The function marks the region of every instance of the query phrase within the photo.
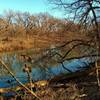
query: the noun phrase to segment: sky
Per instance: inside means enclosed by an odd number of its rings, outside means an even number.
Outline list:
[[[37,14],[41,12],[45,13],[46,12],[47,12],[54,16],[54,17],[63,18],[64,17],[62,12],[58,10],[54,10],[52,6],[46,1],[48,0],[0,0],[0,14],[3,14],[5,10],[6,11],[12,10],[15,11],[28,12],[32,14]]]

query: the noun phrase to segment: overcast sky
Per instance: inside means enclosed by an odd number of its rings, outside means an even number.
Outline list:
[[[56,17],[60,17],[60,18],[64,17],[62,13],[60,13],[62,12],[58,10],[57,12],[57,10],[53,10],[51,6],[47,1],[48,0],[0,0],[0,14],[4,14],[2,13],[6,10],[7,12],[7,10],[11,10],[25,12],[29,12],[33,14],[36,14],[42,12],[48,12],[52,15]]]

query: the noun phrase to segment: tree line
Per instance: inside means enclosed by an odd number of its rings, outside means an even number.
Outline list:
[[[47,13],[41,13],[33,15],[27,12],[21,13],[23,12],[15,12],[11,10],[7,11],[5,11],[3,15],[0,18],[0,34],[3,35],[4,35],[4,34],[12,37],[20,35],[24,36],[31,35],[35,35],[48,34],[46,35],[53,34],[62,34],[70,30],[71,31],[73,32],[78,31],[77,25],[76,25],[71,21],[69,21],[65,19],[59,19],[54,17]],[[71,27],[69,30],[70,25]],[[72,28],[73,26],[74,28],[74,29]],[[76,26],[76,31],[75,29]]]

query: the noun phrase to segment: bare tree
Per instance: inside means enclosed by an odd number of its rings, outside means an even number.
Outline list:
[[[100,11],[100,1],[98,0],[73,0],[69,2],[69,0],[49,0],[50,2],[56,5],[56,7],[59,7],[63,9],[66,13],[67,18],[70,18],[70,20],[75,21],[73,22],[81,24],[86,27],[84,28],[87,29],[91,27],[91,25],[94,29],[94,33],[93,33],[96,38],[96,41],[100,42],[99,41],[100,37],[100,33],[99,30],[100,32],[99,28],[100,16],[99,9]],[[99,43],[98,43],[100,49],[100,45],[99,45],[100,43]]]
[[[69,18],[76,23],[78,23],[82,25],[83,27],[84,25],[85,30],[87,30],[92,27],[93,30],[87,31],[90,33],[88,34],[93,34],[94,37],[93,42],[96,44],[94,45],[96,52],[96,65],[95,63],[96,67],[97,79],[99,87],[100,87],[99,77],[98,68],[98,56],[100,52],[100,28],[99,30],[100,26],[99,27],[100,19],[100,12],[99,14],[100,8],[100,1],[98,0],[69,0],[71,1],[67,0],[49,0],[50,2],[51,3],[56,5],[56,8],[62,8],[62,10],[66,12],[67,18]],[[65,57],[67,53],[65,53],[64,57]],[[77,44],[76,46],[78,46]]]
[[[4,14],[4,18],[2,18],[6,21],[5,28],[5,29],[9,36],[15,36],[15,27],[14,22],[15,18],[13,17],[15,17],[15,13],[11,10],[7,11],[5,11]]]

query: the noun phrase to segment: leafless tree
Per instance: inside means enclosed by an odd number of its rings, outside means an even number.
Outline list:
[[[85,26],[85,29],[87,29],[91,27],[91,25],[94,29],[94,33],[93,33],[96,38],[96,41],[99,42],[100,38],[100,34],[99,30],[100,32],[99,28],[100,16],[99,12],[100,10],[100,1],[98,0],[71,0],[73,1],[65,0],[49,0],[50,2],[56,5],[56,7],[61,8],[66,12],[66,17],[68,18],[69,16],[70,20],[71,20],[75,22],[76,23],[83,24],[81,25]],[[100,49],[100,45],[99,45],[100,43],[98,43]]]
[[[87,30],[92,27],[93,30],[87,31],[91,34],[93,34],[94,38],[94,40],[92,37],[92,39],[95,44],[94,46],[96,51],[96,58],[97,56],[96,63],[96,67],[97,71],[96,69],[98,84],[100,88],[99,76],[98,69],[98,63],[97,65],[98,60],[98,56],[100,52],[100,28],[99,30],[100,26],[99,24],[100,22],[100,1],[98,0],[69,0],[71,1],[67,0],[50,0],[48,1],[56,6],[56,8],[61,8],[65,13],[66,11],[67,18],[69,18],[76,23],[78,23],[82,25],[83,27],[84,25],[85,30]],[[68,52],[66,53],[65,53],[64,57],[66,56]],[[78,46],[81,44],[79,42],[79,45],[75,45]],[[74,48],[73,46],[72,50]]]

